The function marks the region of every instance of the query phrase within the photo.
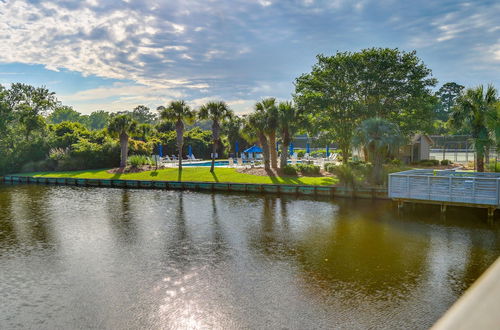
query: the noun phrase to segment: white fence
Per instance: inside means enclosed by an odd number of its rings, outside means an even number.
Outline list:
[[[432,159],[441,160],[446,159],[452,161],[456,163],[460,163],[475,162],[475,151],[472,149],[447,149],[431,148],[429,158]],[[494,160],[497,155],[496,150],[492,148],[490,151],[489,159]]]
[[[489,173],[427,170],[412,170],[390,174],[389,177],[388,194],[391,199],[409,199],[448,202],[468,204],[488,205],[500,207],[500,173]]]

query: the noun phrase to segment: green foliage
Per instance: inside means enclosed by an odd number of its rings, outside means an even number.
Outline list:
[[[414,165],[427,166],[431,167],[434,166],[438,166],[440,163],[440,161],[435,159],[426,159],[413,163]]]
[[[304,175],[319,175],[320,173],[320,167],[315,165],[309,164],[305,164],[299,163],[293,166],[297,169],[297,171]]]
[[[145,165],[152,165],[153,163],[151,158],[143,155],[133,155],[128,158],[128,164],[133,167],[137,167],[135,168]]]
[[[488,170],[491,172],[500,172],[500,163],[499,161],[491,160],[488,165]]]
[[[448,82],[443,85],[435,94],[438,98],[439,102],[437,103],[436,110],[436,114],[438,119],[443,121],[447,121],[458,98],[465,87],[454,82]]]
[[[398,125],[404,135],[408,136],[417,131],[429,131],[432,127],[436,98],[432,94],[430,88],[436,84],[436,79],[431,77],[431,72],[416,55],[416,52],[404,52],[397,49],[379,48],[372,48],[356,52],[340,52],[330,57],[321,55],[317,56],[317,62],[310,73],[302,75],[295,80],[296,89],[295,100],[299,108],[306,109],[310,113],[311,131],[313,136],[322,131],[341,146],[344,163],[348,159],[354,130],[362,120],[372,117],[380,117],[391,121]]]
[[[54,124],[58,124],[62,122],[81,122],[79,121],[83,119],[82,118],[81,114],[73,109],[72,107],[68,106],[60,106],[55,109],[47,118],[47,122]]]
[[[282,170],[285,175],[288,175],[293,176],[297,175],[297,171],[296,167],[295,167],[291,165],[286,165]]]
[[[328,166],[328,171],[334,174],[338,179],[340,183],[346,187],[356,188],[360,185],[363,180],[355,170],[351,166],[346,164],[338,165]]]
[[[141,141],[130,139],[129,142],[129,151],[131,154],[144,155],[151,155],[153,152],[153,146],[151,143],[147,143],[143,141]]]
[[[304,157],[306,152],[306,150],[304,149],[298,149],[294,148],[294,153],[297,153],[297,157],[300,158]]]
[[[452,163],[451,161],[447,159],[444,159],[440,161],[440,164],[444,166],[447,166],[451,164]]]

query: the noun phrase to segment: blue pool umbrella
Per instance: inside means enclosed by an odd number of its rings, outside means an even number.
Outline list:
[[[239,147],[239,143],[237,140],[235,143],[235,151],[236,157],[238,157]]]
[[[289,152],[290,156],[292,156],[294,152],[294,146],[292,142],[289,147]]]
[[[306,153],[309,154],[310,152],[310,145],[308,142],[306,145]]]
[[[161,142],[158,146],[158,153],[159,157],[162,157],[163,155],[163,148]]]
[[[253,145],[253,146],[243,151],[246,153],[262,153],[262,149],[256,145]]]
[[[192,147],[190,144],[188,147],[188,154],[190,158],[193,156]]]
[[[329,149],[329,145],[327,145],[326,148],[326,157],[328,158],[330,154]]]

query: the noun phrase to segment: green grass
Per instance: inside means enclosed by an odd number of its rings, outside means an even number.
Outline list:
[[[106,169],[62,172],[46,172],[24,173],[18,175],[29,176],[63,178],[113,179],[150,180],[179,181],[218,182],[246,183],[269,184],[290,184],[313,185],[332,185],[339,182],[335,177],[281,177],[259,176],[241,173],[232,168],[216,168],[214,173],[210,173],[209,168],[195,167],[187,167],[182,169],[182,178],[179,174],[177,168],[162,169],[137,173],[114,174],[108,173]]]

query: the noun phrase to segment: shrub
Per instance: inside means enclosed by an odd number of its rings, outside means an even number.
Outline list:
[[[283,173],[287,175],[296,175],[297,173],[297,171],[295,167],[291,165],[286,165],[283,169]]]
[[[309,164],[296,164],[295,167],[295,169],[304,175],[316,175],[320,174],[320,167],[315,165]]]
[[[451,164],[452,163],[451,161],[447,159],[443,159],[442,161],[441,159],[441,163],[440,161],[441,165],[442,165],[446,166]]]
[[[439,160],[433,159],[424,159],[426,160],[421,160],[415,163],[414,164],[422,166],[438,166],[440,164]]]
[[[151,158],[143,155],[133,155],[128,158],[128,163],[133,167],[138,167],[144,165],[150,165],[153,163],[152,162]]]
[[[357,188],[362,181],[363,181],[362,178],[358,177],[357,173],[356,172],[351,166],[347,165],[340,165],[336,166],[330,167],[330,171],[338,178],[340,183],[346,187]]]
[[[396,166],[401,166],[402,164],[402,163],[401,159],[396,158],[389,161],[390,166],[391,165]]]
[[[333,173],[335,169],[338,166],[333,163],[325,163],[324,166],[325,171],[330,172],[328,173]]]
[[[306,153],[304,149],[295,149],[294,152],[297,153],[297,157],[301,158],[304,157],[305,153]]]
[[[130,139],[129,142],[129,147],[130,153],[137,155],[151,155],[153,152],[153,145],[138,140]]]
[[[488,165],[488,170],[492,172],[500,172],[500,162],[490,161]]]
[[[322,150],[316,150],[311,152],[310,155],[313,157],[326,157],[326,150],[324,149],[320,149]]]

